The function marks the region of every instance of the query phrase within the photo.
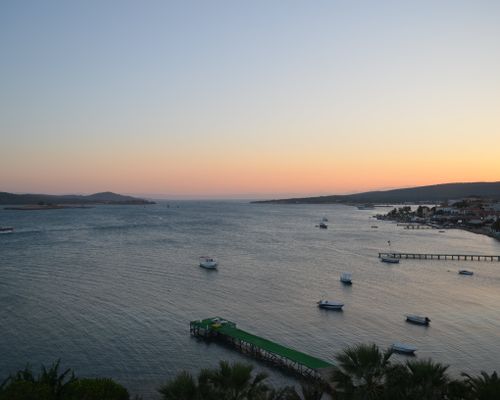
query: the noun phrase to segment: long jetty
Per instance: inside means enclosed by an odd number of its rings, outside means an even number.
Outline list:
[[[297,373],[305,378],[322,380],[326,378],[334,365],[326,361],[287,347],[237,328],[235,323],[219,317],[207,318],[209,319],[190,321],[190,335],[210,340],[221,340],[228,343],[241,352],[271,363],[277,366],[282,367]]]
[[[421,253],[413,253],[391,252],[378,252],[378,258],[387,257],[402,259],[434,260],[446,260],[469,261],[496,261],[500,262],[500,255],[488,255],[466,254],[443,254]]]

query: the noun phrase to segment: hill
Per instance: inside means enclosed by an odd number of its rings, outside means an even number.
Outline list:
[[[281,199],[272,200],[256,201],[253,203],[299,204],[319,204],[342,203],[380,203],[431,202],[439,202],[467,197],[478,197],[489,198],[500,200],[500,181],[496,182],[451,183],[381,191],[375,191],[344,195],[333,195],[313,197]]]
[[[48,204],[58,204],[56,205],[73,204],[91,205],[100,204],[154,204],[154,202],[130,196],[126,196],[110,192],[103,192],[90,195],[58,195],[36,194],[16,194],[4,192],[0,192],[0,205],[25,205]]]

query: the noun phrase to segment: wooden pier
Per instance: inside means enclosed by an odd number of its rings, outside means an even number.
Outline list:
[[[190,321],[190,332],[192,336],[199,337],[209,340],[220,340],[229,344],[240,352],[271,363],[275,365],[292,371],[300,375],[305,378],[317,380],[323,380],[327,376],[334,365],[325,361],[252,334],[237,328],[235,323],[219,317],[215,317],[202,320]]]
[[[378,258],[387,257],[402,259],[430,260],[445,260],[468,261],[496,261],[500,262],[500,255],[494,255],[460,254],[443,254],[421,253],[413,253],[391,252],[378,252]]]

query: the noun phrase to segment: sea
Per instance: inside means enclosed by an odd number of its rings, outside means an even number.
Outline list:
[[[296,383],[295,377],[217,343],[206,343],[190,336],[189,321],[216,316],[231,320],[242,329],[334,363],[336,354],[347,346],[362,343],[375,343],[384,349],[397,341],[417,346],[417,358],[429,358],[449,365],[450,374],[500,371],[500,262],[403,260],[398,264],[382,264],[378,258],[379,251],[391,251],[500,255],[500,241],[461,230],[406,230],[395,223],[373,219],[375,215],[391,209],[362,210],[346,205],[293,205],[253,204],[242,201],[162,201],[150,206],[97,206],[92,208],[32,211],[0,210],[0,225],[16,227],[14,233],[0,235],[0,379],[30,363],[35,370],[60,358],[62,367],[72,367],[78,376],[111,377],[145,400],[160,398],[157,389],[183,369],[195,374],[202,368],[217,367],[219,360],[247,362],[270,375],[269,382],[277,386]],[[344,301],[343,312],[318,309],[316,302],[321,299]],[[427,315],[432,321],[429,328],[405,323],[405,314]],[[215,272],[198,267],[200,255],[216,256],[220,266]],[[352,272],[353,286],[343,286],[339,280],[341,272]],[[324,216],[329,220],[327,230],[316,227]],[[474,271],[474,276],[457,275],[460,268]],[[407,358],[395,354],[392,359],[402,361]]]

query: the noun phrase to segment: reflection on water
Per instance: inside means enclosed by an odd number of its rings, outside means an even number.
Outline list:
[[[344,346],[360,342],[373,342],[387,347],[394,341],[407,342],[418,347],[417,355],[450,364],[453,372],[498,369],[500,320],[500,262],[432,261],[402,260],[400,264],[383,264],[377,258],[377,252],[386,250],[389,239],[393,250],[421,252],[500,254],[500,241],[466,232],[450,230],[443,234],[433,230],[409,231],[388,222],[377,222],[378,229],[371,228],[374,222],[370,217],[383,209],[361,211],[352,206],[256,205],[234,202],[180,202],[178,208],[161,203],[150,207],[116,206],[37,212],[0,211],[1,225],[16,226],[16,233],[0,236],[0,317],[2,328],[0,378],[29,361],[35,365],[62,358],[64,364],[75,368],[78,375],[113,377],[144,398],[156,398],[155,388],[180,369],[192,370],[215,365],[219,359],[254,361],[222,346],[200,342],[189,337],[189,320],[219,315],[234,321],[243,329],[329,360]],[[345,302],[343,313],[317,309],[316,302],[321,298]],[[198,257],[203,254],[217,256],[220,271],[208,271],[198,267]],[[429,328],[406,323],[404,315],[409,313],[428,315],[432,321]],[[281,373],[271,371],[263,364],[256,365],[272,374],[273,382],[281,384],[292,379]],[[353,286],[343,286],[339,280],[340,272],[352,272]],[[314,228],[324,215],[329,219],[327,231]],[[457,275],[459,268],[475,271],[472,277]]]

